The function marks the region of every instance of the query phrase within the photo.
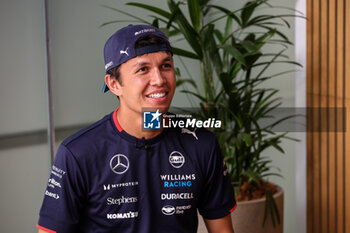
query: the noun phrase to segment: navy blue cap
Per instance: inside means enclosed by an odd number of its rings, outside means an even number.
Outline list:
[[[161,51],[166,51],[173,52],[168,39],[162,31],[155,27],[148,25],[130,25],[119,30],[110,37],[106,42],[104,48],[104,52],[105,68],[106,72],[111,69],[118,66],[127,61],[137,56],[149,53]],[[135,49],[135,43],[138,39],[146,34],[150,34],[165,39],[166,43],[164,44],[155,44]],[[107,92],[109,90],[108,86],[104,83],[103,92]]]

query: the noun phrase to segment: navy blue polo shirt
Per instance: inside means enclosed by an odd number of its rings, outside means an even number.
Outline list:
[[[140,140],[126,133],[118,123],[115,111],[89,127],[66,139],[60,146],[56,155],[40,212],[38,227],[50,232],[66,233],[70,232],[99,233],[109,232],[138,233],[177,232],[196,233],[198,224],[197,209],[204,218],[213,219],[224,217],[232,212],[236,204],[233,192],[215,136],[210,132],[203,129],[164,129],[160,135],[148,140]]]

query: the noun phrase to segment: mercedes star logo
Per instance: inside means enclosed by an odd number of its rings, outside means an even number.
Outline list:
[[[129,166],[129,161],[127,157],[125,155],[121,154],[115,154],[110,161],[110,167],[113,172],[117,174],[122,174],[126,172],[128,170]]]

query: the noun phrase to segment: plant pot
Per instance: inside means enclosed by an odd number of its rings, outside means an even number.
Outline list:
[[[283,191],[279,186],[277,192],[273,196],[275,199],[277,207],[279,211],[281,223],[276,225],[274,228],[270,215],[268,215],[264,228],[262,225],[264,216],[265,206],[265,198],[261,199],[254,200],[248,201],[242,201],[237,203],[237,207],[231,215],[233,226],[236,233],[283,233],[283,202],[284,196]],[[206,233],[208,232],[202,219],[202,217],[199,217],[198,233]]]

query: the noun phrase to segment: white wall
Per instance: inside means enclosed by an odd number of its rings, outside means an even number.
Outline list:
[[[42,200],[44,190],[49,172],[49,165],[48,148],[45,137],[37,137],[37,134],[24,136],[25,132],[45,130],[47,124],[46,111],[46,76],[43,12],[42,0],[34,0],[30,1],[24,0],[1,0],[0,5],[0,105],[1,110],[0,125],[0,188],[1,186],[0,232],[37,232],[35,225],[38,217],[38,213]]]
[[[45,129],[46,125],[46,108],[45,56],[42,0],[35,0],[31,1],[19,0],[15,1],[9,0],[2,0],[0,3],[0,42],[0,104],[1,108],[0,131],[0,135],[40,129]]]

